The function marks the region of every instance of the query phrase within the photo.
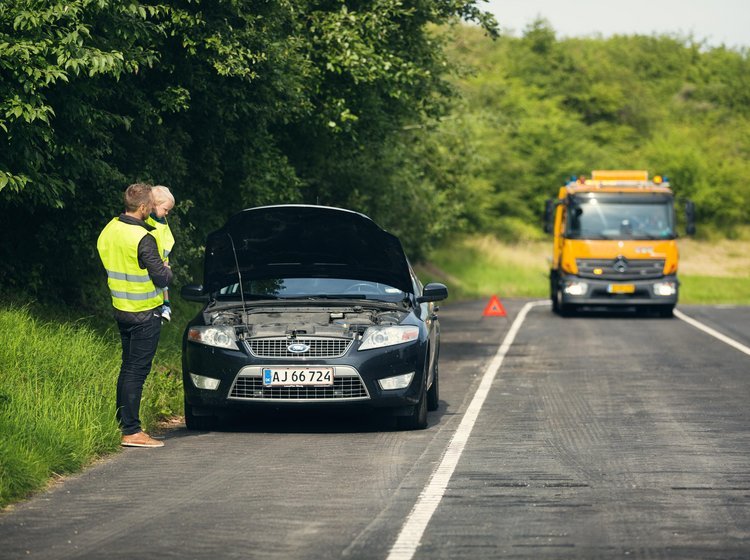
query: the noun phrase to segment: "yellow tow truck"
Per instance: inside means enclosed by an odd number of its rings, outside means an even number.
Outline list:
[[[565,316],[584,306],[631,306],[656,312],[662,317],[671,317],[678,299],[679,283],[677,276],[678,254],[673,193],[666,177],[656,176],[650,181],[647,170],[594,170],[589,178],[573,178],[559,190],[557,199],[547,200],[545,212],[545,231],[554,235],[552,259],[550,273],[550,296],[554,312]],[[686,201],[686,233],[691,236],[695,231],[695,209],[692,201]]]

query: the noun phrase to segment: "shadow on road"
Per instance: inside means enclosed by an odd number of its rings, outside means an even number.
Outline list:
[[[565,318],[568,319],[575,318],[598,319],[625,319],[671,320],[674,318],[661,316],[657,310],[651,309],[641,309],[634,307],[624,307],[620,308],[604,307],[583,307],[569,313]],[[557,315],[551,312],[555,317]]]
[[[380,410],[370,411],[338,409],[319,410],[304,408],[287,409],[263,408],[251,412],[233,413],[223,417],[217,427],[210,431],[229,433],[233,432],[246,433],[327,433],[336,434],[386,432],[396,432],[403,431],[396,427],[396,420],[389,412]],[[449,410],[449,404],[445,401],[441,401],[438,410],[428,413],[428,426],[426,430],[439,429],[442,417],[454,415]],[[207,433],[207,431],[189,431],[183,425],[163,434],[166,440]],[[413,433],[420,433],[419,429]]]

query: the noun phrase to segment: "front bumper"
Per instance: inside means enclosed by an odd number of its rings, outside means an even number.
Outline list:
[[[342,357],[321,359],[258,358],[254,356],[241,344],[239,350],[230,350],[203,345],[187,341],[183,353],[183,384],[186,402],[196,409],[205,411],[240,410],[255,407],[339,407],[398,408],[416,405],[424,385],[425,359],[424,344],[419,341],[387,348],[359,351],[353,348]],[[330,387],[306,387],[272,388],[264,387],[262,381],[262,367],[293,367],[324,366],[334,368],[334,385]],[[415,372],[411,382],[405,389],[382,390],[377,380],[405,374]],[[195,386],[190,374],[220,380],[216,390],[201,389]]]
[[[574,275],[561,275],[558,280],[562,304],[578,306],[673,306],[678,302],[679,288],[679,282],[676,275],[669,275],[654,279],[642,280],[598,279],[584,278]],[[657,287],[665,285],[674,285],[674,293],[667,295],[660,295]],[[570,293],[565,290],[571,290],[578,293]]]

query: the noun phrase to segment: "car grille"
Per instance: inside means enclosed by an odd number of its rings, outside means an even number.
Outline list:
[[[292,339],[285,337],[276,338],[266,338],[250,339],[246,341],[252,355],[257,357],[274,358],[330,358],[344,356],[352,342],[350,338],[298,338]],[[302,352],[291,352],[288,347],[292,344],[303,344],[309,346],[309,350]]]
[[[665,259],[627,259],[619,257],[614,259],[577,259],[578,275],[583,278],[595,278],[613,280],[634,280],[659,278],[663,276]],[[601,269],[600,275],[593,272],[597,269]]]
[[[333,386],[327,387],[265,387],[262,381],[261,368],[255,367],[247,367],[240,371],[229,393],[229,398],[234,399],[262,401],[295,401],[304,402],[327,401],[345,401],[369,399],[369,395],[365,386],[358,373],[351,367],[336,366]]]

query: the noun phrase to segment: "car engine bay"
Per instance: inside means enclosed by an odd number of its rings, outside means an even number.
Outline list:
[[[398,325],[406,316],[408,312],[391,309],[381,309],[356,305],[357,306],[324,308],[318,307],[251,308],[244,311],[241,307],[204,312],[205,325],[222,325],[235,326],[238,338],[250,338],[312,336],[346,338],[361,336],[368,327],[377,325],[384,326]]]

